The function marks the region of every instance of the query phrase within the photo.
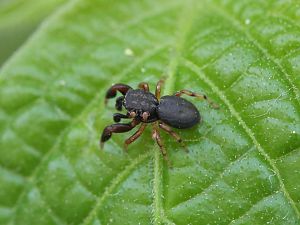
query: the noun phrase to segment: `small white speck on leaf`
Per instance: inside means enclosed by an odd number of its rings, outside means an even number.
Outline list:
[[[250,19],[246,19],[245,22],[246,25],[248,25],[252,22],[251,21]]]
[[[143,73],[147,72],[146,71],[146,70],[143,66],[141,69],[142,74]]]
[[[60,80],[59,83],[60,86],[65,86],[66,84],[65,80]]]
[[[134,53],[132,49],[128,48],[127,47],[124,51],[124,54],[127,56],[134,56]]]

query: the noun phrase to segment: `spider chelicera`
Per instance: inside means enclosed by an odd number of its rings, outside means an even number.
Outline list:
[[[116,84],[110,87],[106,93],[105,104],[107,103],[108,99],[116,97],[117,91],[119,91],[123,96],[117,97],[115,106],[118,111],[122,111],[123,105],[127,111],[126,115],[118,113],[113,114],[113,118],[116,123],[108,126],[104,128],[100,141],[101,148],[103,148],[103,143],[110,139],[113,133],[121,133],[129,131],[141,124],[139,128],[132,136],[125,140],[124,149],[127,150],[127,146],[139,138],[149,123],[152,123],[152,137],[157,143],[165,160],[168,161],[167,151],[166,151],[161,139],[159,128],[160,128],[172,136],[176,141],[184,146],[179,135],[174,132],[171,127],[179,129],[184,129],[189,128],[199,123],[201,120],[200,114],[197,108],[190,102],[180,97],[183,94],[205,100],[214,108],[218,108],[218,105],[209,100],[206,95],[200,94],[187,90],[182,90],[177,92],[173,95],[168,95],[160,97],[162,84],[165,80],[161,80],[157,83],[156,88],[155,95],[149,92],[149,85],[143,82],[138,85],[138,89],[134,89],[125,84]],[[123,119],[132,119],[132,121],[128,123],[119,123]]]

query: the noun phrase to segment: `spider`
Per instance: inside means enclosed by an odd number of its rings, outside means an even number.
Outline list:
[[[138,85],[138,89],[134,89],[126,84],[115,84],[108,89],[106,93],[105,104],[106,106],[108,99],[116,97],[117,91],[119,91],[123,96],[117,97],[115,107],[120,112],[124,106],[127,111],[126,115],[118,113],[113,114],[113,118],[116,123],[105,127],[100,140],[100,147],[103,148],[104,142],[110,139],[113,133],[121,133],[129,131],[141,124],[139,128],[132,136],[125,140],[124,148],[127,152],[128,145],[138,139],[145,129],[148,124],[152,122],[152,137],[157,143],[165,160],[168,161],[167,152],[162,142],[159,130],[160,128],[169,134],[179,143],[185,147],[180,136],[172,130],[171,126],[178,129],[183,129],[190,128],[199,123],[201,120],[200,114],[197,108],[190,102],[180,97],[183,94],[207,101],[213,108],[217,109],[218,105],[209,100],[206,95],[200,94],[187,90],[182,90],[177,92],[173,95],[168,95],[160,97],[161,93],[161,87],[164,82],[164,79],[158,81],[156,88],[155,95],[149,92],[149,86],[147,83],[143,82]],[[132,119],[132,121],[128,123],[119,123],[123,119]]]

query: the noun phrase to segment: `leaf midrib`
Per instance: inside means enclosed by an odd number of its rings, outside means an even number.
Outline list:
[[[190,1],[186,1],[184,8],[180,14],[178,20],[178,27],[176,36],[174,40],[174,51],[170,58],[170,62],[168,66],[167,75],[168,75],[163,88],[163,93],[168,94],[172,94],[176,80],[176,76],[175,75],[181,58],[181,54],[183,49],[186,42],[187,36],[192,26],[193,20],[196,14],[197,10],[197,4],[193,4],[192,5]],[[163,171],[163,167],[161,157],[162,157],[158,147],[155,148],[153,159],[154,170],[153,192],[153,207],[154,205],[153,214],[153,221],[155,225],[158,225],[163,223],[170,224],[175,224],[167,218],[164,207],[163,196],[163,177],[162,175]]]

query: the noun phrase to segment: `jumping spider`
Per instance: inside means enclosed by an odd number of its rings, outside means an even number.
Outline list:
[[[199,123],[201,120],[200,114],[196,107],[190,102],[180,97],[183,94],[205,100],[214,108],[218,108],[218,105],[209,100],[206,95],[198,94],[188,90],[181,90],[170,96],[169,95],[160,97],[161,89],[164,80],[160,80],[157,84],[155,94],[150,93],[148,84],[143,82],[138,85],[138,89],[134,89],[125,84],[114,84],[106,93],[105,104],[107,103],[108,99],[116,97],[117,91],[119,91],[123,96],[117,97],[115,106],[118,111],[122,111],[123,105],[127,111],[126,115],[118,113],[113,114],[113,120],[118,123],[107,126],[104,130],[101,137],[100,144],[102,149],[104,143],[111,138],[112,133],[121,133],[129,131],[138,125],[141,124],[138,130],[130,137],[125,142],[124,147],[127,151],[127,146],[136,140],[143,132],[148,124],[152,122],[152,136],[159,146],[162,154],[165,160],[168,161],[167,152],[162,143],[159,131],[160,128],[172,136],[177,142],[182,144],[182,140],[179,135],[174,132],[171,127],[182,129],[189,128]],[[122,119],[132,119],[131,123],[119,123]]]

